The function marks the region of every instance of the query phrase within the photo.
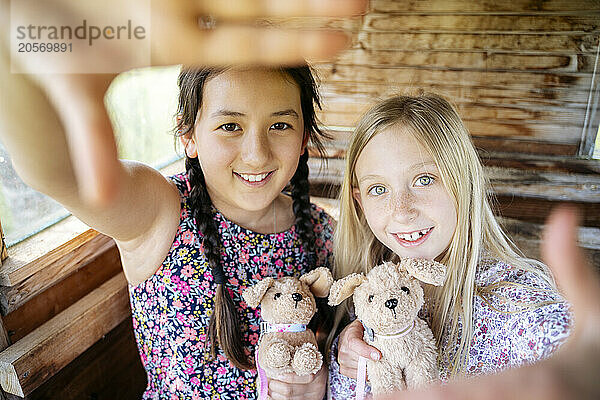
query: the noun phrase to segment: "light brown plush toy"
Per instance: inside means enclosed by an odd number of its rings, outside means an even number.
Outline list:
[[[383,357],[378,361],[366,360],[367,372],[373,394],[377,395],[400,390],[418,388],[438,379],[437,352],[435,341],[431,330],[425,321],[421,320],[417,315],[424,302],[423,290],[418,280],[440,287],[445,281],[446,267],[442,264],[424,259],[404,259],[398,264],[388,262],[374,267],[366,276],[354,273],[335,282],[331,288],[329,299],[329,305],[338,305],[345,299],[353,295],[354,306],[356,314],[365,327],[365,341],[381,351]]]
[[[299,375],[306,375],[318,372],[322,365],[322,355],[318,350],[314,333],[306,327],[316,311],[316,303],[314,297],[326,297],[333,282],[333,278],[328,268],[319,267],[303,275],[299,278],[285,277],[275,280],[269,276],[243,291],[242,295],[246,303],[251,307],[255,308],[261,305],[261,334],[258,346],[256,350],[258,366],[273,375],[294,372]],[[259,369],[259,385],[261,383]]]

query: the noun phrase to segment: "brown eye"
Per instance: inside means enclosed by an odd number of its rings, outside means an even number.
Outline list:
[[[410,294],[410,291],[407,287],[403,286],[402,285],[401,290],[408,294]]]
[[[374,297],[374,295],[369,295],[368,300],[369,303],[371,303]]]
[[[275,299],[273,300],[277,300],[281,295],[281,293],[276,293],[273,298]]]

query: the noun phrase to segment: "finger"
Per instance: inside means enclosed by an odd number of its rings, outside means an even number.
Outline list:
[[[278,376],[273,380],[286,384],[306,384],[310,383],[314,380],[315,374],[305,375],[301,376],[294,373],[290,373],[288,374],[283,374]]]
[[[600,283],[597,275],[586,261],[582,251],[577,245],[577,213],[573,208],[561,207],[554,211],[549,218],[544,234],[544,239],[542,245],[542,254],[544,260],[554,273],[558,284],[571,304],[576,315],[577,326],[582,326],[591,315],[600,316]]]
[[[357,367],[351,367],[341,366],[341,364],[339,370],[341,374],[345,376],[353,379],[357,379]]]
[[[302,63],[307,59],[314,61],[330,58],[349,45],[349,38],[344,33],[329,31],[305,31],[225,25],[210,31],[202,31],[192,24],[178,26],[178,32],[161,35],[153,42],[153,64],[221,65],[242,64],[274,65],[281,64],[288,65]],[[172,41],[165,38],[175,36],[181,39]]]
[[[238,19],[242,18],[246,19],[260,17],[342,17],[353,16],[363,14],[367,11],[368,5],[368,0],[304,0],[300,1],[296,0],[205,0],[197,3],[198,11],[218,17],[233,18]]]
[[[354,337],[350,337],[348,340],[349,348],[355,353],[362,357],[374,360],[379,360],[381,356],[380,351],[376,348],[367,344],[365,341],[360,338]]]

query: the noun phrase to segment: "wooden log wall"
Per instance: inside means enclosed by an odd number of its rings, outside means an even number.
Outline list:
[[[478,146],[494,152],[503,151],[574,156],[578,154],[584,127],[600,37],[600,1],[585,1],[553,0],[549,1],[521,0],[512,1],[432,0],[414,1],[372,0],[368,15],[340,25],[353,32],[353,47],[332,62],[320,64],[317,69],[322,79],[325,108],[319,117],[328,126],[346,128],[354,126],[360,115],[378,100],[393,94],[410,92],[419,89],[436,92],[450,98],[457,106]]]

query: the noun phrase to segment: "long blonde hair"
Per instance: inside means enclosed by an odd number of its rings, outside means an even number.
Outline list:
[[[476,286],[475,277],[480,258],[485,254],[505,262],[513,267],[538,273],[550,284],[554,285],[550,274],[542,263],[524,258],[503,231],[493,214],[488,193],[489,184],[469,133],[454,107],[446,99],[434,94],[422,94],[417,96],[395,96],[376,105],[361,118],[352,137],[346,157],[345,172],[340,194],[340,215],[334,238],[335,257],[334,272],[336,280],[353,272],[365,272],[385,260],[393,260],[396,256],[375,238],[368,226],[365,217],[352,194],[353,188],[358,187],[355,172],[356,162],[367,143],[375,136],[390,126],[398,124],[413,134],[417,141],[430,152],[439,170],[446,189],[455,202],[458,223],[448,249],[440,261],[448,266],[448,275],[445,285],[431,293],[432,301],[431,326],[440,348],[444,331],[449,328],[449,343],[459,343],[458,350],[452,358],[450,374],[455,375],[462,372],[472,337],[473,298],[481,289]],[[340,322],[348,313],[351,304],[347,302],[337,310],[330,343]],[[463,326],[459,330],[459,319]]]

